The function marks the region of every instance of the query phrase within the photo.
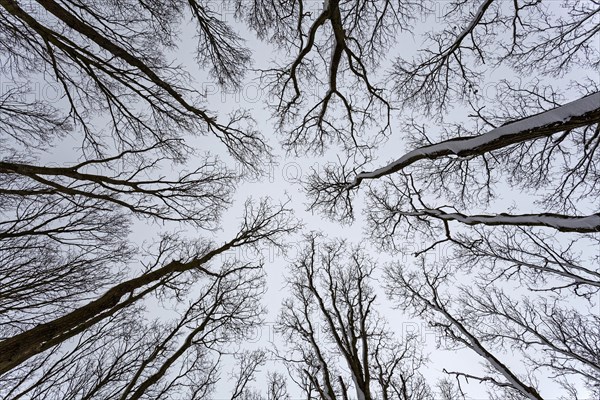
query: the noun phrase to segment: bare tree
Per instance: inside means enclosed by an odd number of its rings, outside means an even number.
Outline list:
[[[420,273],[411,271],[396,263],[387,269],[388,282],[387,289],[400,308],[424,317],[446,337],[450,346],[455,345],[466,346],[483,358],[490,375],[483,376],[452,370],[446,372],[461,378],[478,380],[491,386],[490,393],[500,390],[532,399],[542,399],[540,392],[533,373],[549,374],[555,382],[577,397],[584,395],[576,382],[583,382],[592,397],[598,394],[599,380],[598,315],[586,312],[580,304],[565,301],[564,296],[542,296],[534,297],[530,294],[515,298],[504,289],[486,280],[482,282],[475,280],[468,285],[456,284],[456,278],[449,274],[452,269],[445,266],[422,267]],[[527,374],[521,366],[501,361],[501,356],[494,353],[494,349],[501,354],[511,354],[514,358],[516,350],[521,353],[520,363],[527,365]],[[555,396],[556,392],[546,390],[547,396]]]
[[[173,67],[163,52],[175,46],[177,35],[176,27],[185,15],[191,16],[196,25],[198,34],[197,59],[224,85],[238,85],[250,58],[249,52],[229,25],[215,17],[203,4],[194,1],[182,2],[176,1],[158,2],[118,1],[104,7],[92,2],[52,1],[35,1],[30,11],[16,1],[5,0],[1,4],[3,70],[25,81],[31,74],[42,73],[55,80],[68,103],[69,111],[68,116],[84,134],[84,145],[98,154],[106,151],[107,143],[101,138],[90,117],[100,112],[109,116],[109,133],[117,142],[119,150],[137,148],[139,143],[151,146],[153,142],[180,137],[180,130],[197,133],[209,133],[217,137],[237,160],[252,168],[257,166],[268,147],[252,126],[249,115],[241,110],[232,115],[229,122],[221,123],[200,104],[201,94],[194,91],[185,83],[190,77],[180,68]],[[40,120],[51,124],[58,121],[50,115]],[[33,108],[39,112],[46,110],[45,105]]]
[[[406,0],[291,2],[233,0],[236,18],[276,47],[281,60],[258,70],[262,82],[273,96],[270,106],[286,152],[323,154],[331,144],[341,148],[339,164],[314,173],[305,184],[314,209],[345,222],[353,221],[358,191],[365,190],[367,234],[381,249],[399,252],[403,238],[419,239],[419,262],[432,250],[444,251],[440,266],[423,262],[416,273],[403,263],[387,268],[388,293],[402,309],[427,319],[455,345],[468,347],[484,359],[485,372],[475,374],[448,369],[457,381],[444,380],[433,390],[419,371],[426,361],[412,336],[396,340],[377,311],[370,275],[377,267],[362,249],[311,235],[289,278],[291,296],[284,305],[279,324],[290,343],[279,357],[309,400],[357,399],[420,399],[465,397],[462,384],[474,380],[489,385],[491,399],[541,399],[545,389],[536,380],[547,373],[569,396],[600,395],[597,301],[600,278],[598,245],[600,228],[599,198],[600,90],[596,77],[600,65],[598,1],[574,2],[451,0],[443,4]],[[260,174],[271,150],[248,111],[238,108],[226,119],[210,111],[204,94],[195,89],[192,77],[168,54],[177,47],[180,26],[188,20],[198,36],[193,50],[197,62],[222,88],[239,88],[252,56],[233,26],[222,20],[207,2],[177,1],[0,0],[0,73],[11,81],[0,92],[0,388],[5,398],[78,399],[206,398],[219,382],[222,358],[233,356],[236,338],[261,321],[262,264],[217,260],[233,248],[255,248],[260,242],[278,246],[298,227],[286,205],[247,202],[241,230],[220,246],[207,239],[192,241],[166,232],[145,254],[129,235],[134,220],[207,231],[220,227],[220,215],[231,205],[236,184],[246,176],[204,150],[219,142],[246,172]],[[231,393],[231,400],[264,400],[265,394],[252,386],[258,369],[266,364],[266,352],[239,352]],[[416,55],[390,52],[400,35],[420,33],[420,24],[434,11],[439,22],[426,27],[423,46]],[[375,166],[379,145],[392,135],[405,139],[408,149]],[[267,375],[267,400],[289,400],[286,377],[278,373]],[[149,300],[174,309],[167,321],[146,316],[144,307]],[[528,193],[531,199],[510,207],[495,203],[508,190]],[[33,96],[31,85],[49,82],[57,92],[56,101]],[[59,164],[47,162],[54,146],[78,147]],[[457,277],[468,277],[471,284],[444,291]],[[203,150],[191,146],[188,135],[203,136]],[[502,359],[507,350],[520,354],[515,366]],[[495,78],[497,71],[516,70],[518,78]],[[401,124],[397,127],[393,118],[399,109]]]
[[[265,241],[278,247],[282,236],[295,229],[286,208],[277,209],[267,202],[258,204],[248,203],[241,229],[232,240],[220,246],[208,241],[189,242],[177,237],[165,237],[158,246],[158,252],[142,274],[112,286],[102,295],[65,313],[65,308],[56,311],[57,318],[43,321],[35,326],[6,338],[1,341],[3,398],[46,398],[61,394],[64,398],[115,399],[159,398],[168,394],[197,399],[205,398],[216,386],[222,356],[235,352],[235,342],[243,339],[247,332],[262,321],[261,301],[264,288],[262,264],[225,260],[220,268],[210,267],[226,252],[241,246],[257,246]],[[190,303],[181,310],[181,318],[172,322],[155,321],[148,323],[138,317],[145,315],[142,300],[154,296],[166,307],[171,304],[180,309],[191,297]],[[232,393],[232,399],[237,399],[253,376],[253,369],[245,372],[237,378],[239,389]],[[254,356],[247,364],[255,367],[260,364]],[[6,317],[10,322],[13,312],[8,308]]]
[[[289,400],[290,398],[287,389],[287,381],[284,376],[284,375],[278,372],[273,372],[268,375],[268,385],[267,400]]]
[[[292,377],[309,399],[351,399],[353,390],[357,399],[433,399],[432,391],[419,371],[426,360],[419,347],[418,337],[409,335],[399,341],[393,337],[384,319],[376,312],[376,297],[370,276],[376,266],[363,249],[350,247],[342,241],[328,241],[317,235],[311,235],[306,238],[306,245],[291,267],[288,282],[292,296],[284,302],[278,325],[287,342],[286,351],[281,356]]]
[[[274,1],[251,2],[237,1],[236,6],[239,14],[260,37],[273,43],[291,57],[289,61],[262,69],[262,80],[275,99],[271,104],[278,127],[284,131],[282,144],[288,151],[298,154],[306,150],[320,154],[332,143],[342,146],[348,154],[361,159],[370,159],[372,149],[390,133],[392,104],[385,93],[385,86],[375,81],[374,71],[379,67],[385,52],[394,44],[397,32],[408,31],[419,12],[428,8],[426,3],[411,1],[384,1],[361,4],[342,0],[328,0],[323,2],[304,1],[283,3]]]
[[[81,335],[74,345],[53,350],[53,357],[41,356],[43,363],[34,363],[38,368],[20,368],[11,372],[6,378],[7,385],[3,389],[6,398],[52,398],[61,396],[66,399],[133,399],[175,396],[192,399],[203,399],[210,395],[218,381],[223,359],[232,351],[232,343],[243,338],[247,331],[261,321],[262,308],[259,303],[265,286],[260,270],[253,271],[226,264],[221,272],[238,270],[229,275],[201,278],[194,283],[199,293],[194,301],[183,308],[180,318],[174,321],[162,322],[158,320],[147,322],[138,318],[144,311],[138,307],[133,307],[114,314]],[[258,354],[240,353],[241,365],[252,367],[234,379],[236,390],[232,391],[231,399],[238,399],[238,391],[243,389],[263,357]]]
[[[259,242],[266,241],[276,245],[281,235],[292,231],[296,228],[290,219],[289,211],[283,207],[274,210],[268,202],[261,202],[256,208],[250,201],[246,206],[246,213],[240,231],[233,239],[220,246],[207,242],[192,243],[188,248],[172,243],[181,239],[165,239],[159,247],[159,254],[141,275],[121,282],[107,290],[104,294],[84,305],[76,308],[56,319],[41,323],[30,329],[19,333],[0,342],[0,372],[6,372],[22,363],[31,357],[47,350],[80,333],[97,323],[143,298],[148,294],[165,287],[177,286],[176,281],[186,272],[217,277],[224,277],[248,268],[248,265],[241,265],[223,272],[211,271],[205,265],[215,257],[237,247],[255,245]]]
[[[512,4],[486,0],[476,10],[467,2],[450,2],[444,9],[444,20],[452,21],[452,26],[444,26],[441,31],[428,34],[427,38],[435,46],[423,50],[417,60],[409,61],[400,57],[390,77],[399,99],[408,111],[412,108],[421,113],[416,118],[404,117],[405,123],[400,132],[413,148],[391,162],[370,171],[356,172],[365,166],[349,160],[313,176],[307,184],[307,190],[313,200],[312,207],[332,216],[351,220],[353,211],[352,197],[368,181],[385,181],[382,185],[390,191],[370,191],[377,212],[386,207],[389,220],[416,217],[425,220],[456,221],[467,224],[548,226],[561,231],[597,232],[600,228],[600,218],[595,211],[580,216],[578,202],[598,194],[597,166],[598,124],[600,120],[600,96],[595,79],[580,78],[576,84],[561,88],[542,84],[538,77],[511,81],[504,79],[494,83],[494,97],[483,92],[486,74],[485,65],[527,67],[530,71],[543,76],[563,74],[574,66],[579,66],[583,75],[587,65],[598,65],[600,54],[593,38],[598,26],[593,21],[599,10],[595,1],[585,5],[566,2],[562,7],[568,14],[558,15],[557,10],[537,2],[517,1]],[[510,215],[469,213],[463,209],[470,205],[487,206],[495,196],[495,186],[505,182],[515,188],[534,190],[540,204],[544,204],[544,212]],[[445,122],[445,112],[449,104],[453,107],[464,106],[473,111],[465,122]],[[421,117],[435,114],[441,133],[435,141],[436,131],[428,128]],[[413,196],[440,198],[440,206],[411,200]],[[390,195],[391,190],[398,200],[393,204],[382,204]],[[550,61],[527,64],[532,57],[538,60],[548,57]],[[563,47],[564,53],[550,51],[551,46]]]
[[[463,316],[454,316],[450,310],[450,302],[440,296],[439,287],[447,277],[446,273],[443,269],[437,270],[433,268],[424,269],[422,276],[415,274],[405,273],[400,265],[388,269],[388,275],[391,282],[388,286],[392,298],[397,299],[399,307],[412,312],[417,315],[428,313],[433,314],[429,321],[433,326],[438,328],[449,338],[455,342],[470,348],[484,359],[491,373],[492,374],[480,377],[463,373],[456,373],[458,375],[488,383],[500,388],[511,388],[527,398],[539,400],[542,398],[535,387],[512,371],[510,367],[496,356],[477,335],[471,332]]]
[[[259,175],[262,162],[269,159],[271,150],[246,111],[239,109],[223,120],[207,109],[204,95],[193,88],[191,76],[166,55],[177,46],[180,25],[189,17],[197,32],[196,60],[223,87],[238,87],[251,61],[249,51],[230,25],[222,20],[206,4],[193,1],[118,1],[106,3],[55,0],[27,2],[9,0],[0,2],[0,192],[0,390],[3,398],[124,399],[179,397],[200,399],[210,395],[218,381],[222,358],[235,351],[236,341],[261,321],[264,284],[261,262],[223,261],[226,252],[241,247],[255,250],[260,243],[280,247],[282,236],[298,228],[285,205],[246,201],[241,229],[222,245],[206,239],[191,240],[166,232],[144,251],[129,234],[135,218],[145,222],[203,230],[220,228],[220,214],[231,205],[235,186],[243,176],[205,150],[190,147],[189,135],[213,136],[245,170]],[[47,163],[54,146],[78,146],[57,164]],[[169,317],[163,320],[148,316],[145,305],[157,301]],[[52,85],[56,99],[36,95],[33,85],[42,82]],[[254,373],[255,366],[236,378],[242,392]],[[250,366],[262,360],[262,355],[244,356]]]
[[[403,112],[401,127],[394,133],[405,138],[408,148],[381,165],[371,167],[349,158],[313,174],[305,185],[313,208],[336,220],[353,221],[358,191],[364,191],[368,235],[380,248],[396,253],[405,249],[406,240],[417,242],[412,254],[429,260],[432,251],[445,266],[446,273],[440,276],[432,264],[416,275],[406,266],[389,287],[404,309],[431,319],[454,342],[471,348],[484,358],[491,373],[478,377],[502,393],[491,398],[542,398],[536,379],[549,379],[563,386],[565,396],[597,396],[596,368],[598,357],[595,334],[598,285],[598,234],[600,230],[598,162],[600,131],[600,96],[596,77],[600,54],[597,44],[599,2],[545,4],[535,1],[502,2],[485,0],[475,4],[456,0],[444,5],[439,27],[433,28],[425,35],[426,45],[413,60],[400,54],[388,76]],[[449,281],[448,276],[459,276],[473,281],[462,296],[437,294],[439,281]],[[530,376],[517,374],[496,353],[519,348],[523,356],[517,370],[527,370]],[[513,68],[516,76],[493,81],[490,68]],[[587,346],[573,339],[581,326],[589,328],[591,337],[582,336]],[[522,194],[511,207],[501,203],[509,192]],[[575,378],[587,382],[582,387],[572,382]],[[463,305],[462,309],[449,307],[455,303]]]
[[[587,174],[596,169],[594,153],[598,136],[598,123],[600,119],[600,94],[594,93],[566,105],[506,124],[479,135],[449,139],[419,147],[407,153],[392,163],[371,172],[362,172],[349,179],[352,173],[343,166],[326,170],[324,177],[314,176],[307,189],[313,198],[313,207],[318,208],[330,215],[338,215],[343,218],[352,217],[351,192],[356,191],[363,181],[390,177],[384,189],[393,188],[399,205],[408,205],[407,211],[393,209],[388,211],[402,215],[461,222],[467,224],[548,226],[558,230],[567,231],[595,232],[600,229],[600,217],[596,214],[585,216],[576,216],[548,213],[520,215],[466,215],[446,212],[440,207],[425,206],[422,201],[412,203],[410,197],[421,195],[429,191],[442,195],[452,196],[458,206],[477,199],[480,191],[492,191],[491,185],[496,179],[490,174],[501,164],[507,165],[516,164],[515,169],[524,167],[522,157],[542,158],[536,181],[530,183],[520,174],[511,176],[516,181],[540,189],[547,184],[547,178],[552,172],[552,162],[558,154],[572,152],[560,146],[569,134],[573,135],[574,144],[585,148],[580,160],[566,162],[562,179],[553,194],[562,196],[554,200],[563,209],[573,209],[573,197],[596,194],[597,186],[594,179],[588,183],[585,178]],[[388,198],[390,193],[373,191],[373,201],[384,203]],[[448,184],[455,185],[458,193],[449,193]],[[433,165],[422,167],[418,164],[422,160],[427,160]],[[391,177],[395,174],[406,177],[398,182]],[[558,133],[564,133],[561,137],[552,139],[548,137]],[[546,138],[541,144],[534,141],[539,138]],[[389,207],[383,203],[380,208]],[[489,199],[490,195],[482,197]]]

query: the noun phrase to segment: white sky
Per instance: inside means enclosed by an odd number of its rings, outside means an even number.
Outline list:
[[[311,167],[319,170],[328,162],[335,162],[338,150],[333,147],[324,157],[286,157],[278,143],[281,133],[275,131],[265,104],[267,93],[261,89],[255,75],[249,73],[241,91],[235,93],[221,91],[211,79],[195,65],[193,54],[195,40],[192,26],[183,26],[180,45],[174,56],[195,78],[194,87],[208,94],[208,108],[223,116],[239,107],[251,109],[261,131],[269,141],[277,158],[261,181],[244,183],[237,190],[235,204],[223,215],[222,230],[213,234],[216,240],[226,240],[236,233],[242,212],[242,206],[246,198],[268,196],[284,202],[289,196],[297,217],[306,225],[306,231],[319,230],[332,237],[342,237],[353,243],[365,243],[360,212],[362,205],[361,196],[357,197],[354,203],[358,220],[350,226],[343,226],[306,211],[307,200],[298,182],[308,176]],[[396,332],[416,329],[420,330],[426,349],[430,354],[431,362],[423,370],[426,377],[433,379],[443,377],[442,368],[477,373],[480,369],[480,360],[472,351],[444,352],[436,350],[436,335],[421,321],[409,318],[390,308],[381,290],[379,311],[386,317]],[[257,335],[255,344],[268,346],[270,339],[278,340],[272,329],[281,301],[287,294],[283,278],[287,263],[294,257],[295,249],[300,247],[300,234],[288,238],[292,248],[288,257],[275,254],[273,249],[265,248],[268,291],[264,299],[269,311],[264,326]],[[414,37],[406,34],[399,36],[399,43],[389,55],[389,59],[400,53],[404,55],[415,52],[421,43],[421,33],[439,25],[439,18],[446,3],[438,1],[435,14],[419,25]],[[378,157],[371,165],[381,166],[402,154],[406,148],[402,133],[398,131],[397,120],[392,129],[392,134],[387,143],[377,152]],[[272,60],[282,57],[274,52],[269,45],[259,42],[241,26],[236,24],[241,33],[248,38],[247,44],[253,51],[256,68],[267,67]],[[210,137],[190,138],[190,143],[200,149],[205,149],[227,160],[228,156],[216,140]],[[61,164],[75,160],[69,154],[71,145],[65,142],[56,147],[52,154],[44,155],[44,160]],[[155,233],[164,228],[154,225],[150,228],[144,223],[137,223],[133,236],[136,242],[153,239]],[[505,207],[516,204],[527,204],[526,196],[516,193],[510,193],[496,203]],[[378,253],[373,249],[373,255],[382,264],[393,259],[409,261],[413,258],[409,255]],[[465,387],[472,399],[486,398],[482,385],[472,384]],[[42,93],[46,98],[52,96],[52,85],[42,83],[37,93]],[[406,240],[405,247],[413,251],[424,247],[422,243]],[[552,389],[544,384],[541,392],[552,400]],[[225,398],[230,388],[226,385],[225,390],[215,393],[215,398]],[[233,11],[227,10],[222,14],[226,20],[233,23]],[[428,253],[428,257],[440,257],[443,249],[438,248]],[[459,119],[465,116],[465,110],[456,110],[452,113]],[[508,75],[508,71],[496,71],[493,79]],[[291,383],[288,387],[293,398],[297,398],[298,394]],[[190,236],[213,235],[207,232],[189,232]],[[250,258],[254,255],[237,252],[236,256]],[[315,1],[314,8],[320,10],[322,1]],[[157,308],[152,312],[156,314],[166,312]],[[486,86],[483,90],[494,91],[493,86]],[[192,159],[187,168],[195,167]]]
[[[241,213],[241,207],[247,197],[259,198],[265,195],[283,201],[289,197],[297,217],[303,221],[307,231],[319,230],[331,237],[342,237],[353,243],[365,243],[364,226],[361,215],[362,195],[357,196],[354,203],[357,219],[351,226],[343,226],[306,211],[307,200],[299,184],[300,180],[307,178],[311,168],[319,170],[328,162],[335,162],[340,150],[332,148],[322,157],[287,157],[278,144],[282,132],[276,132],[265,103],[268,97],[253,73],[249,73],[241,90],[236,92],[223,91],[203,72],[195,67],[192,52],[194,41],[193,34],[186,33],[193,27],[183,27],[182,42],[176,54],[177,59],[189,67],[188,71],[197,71],[195,87],[207,92],[208,108],[224,115],[239,107],[251,109],[260,129],[273,148],[276,159],[269,167],[266,176],[259,181],[246,183],[237,188],[236,203],[223,217],[222,230],[217,236],[225,240],[236,231]],[[422,371],[433,386],[436,379],[444,376],[442,369],[459,370],[476,374],[481,372],[481,359],[470,350],[456,351],[441,351],[436,348],[437,334],[421,320],[413,319],[391,308],[381,290],[379,311],[387,318],[393,330],[400,334],[407,331],[418,330],[431,361]],[[279,309],[279,305],[287,293],[283,278],[288,262],[293,259],[296,249],[302,245],[299,234],[288,239],[292,248],[287,257],[277,256],[273,249],[265,248],[263,254],[267,259],[266,267],[268,291],[264,299],[269,311],[265,323],[249,346],[270,346],[269,341],[279,342],[281,338],[272,331]],[[414,54],[422,42],[421,34],[439,25],[446,2],[438,1],[435,8],[435,14],[418,26],[414,36],[403,34],[399,36],[398,43],[388,55],[387,61],[392,61],[396,54]],[[268,67],[273,60],[282,61],[282,55],[274,52],[272,46],[258,41],[241,24],[235,24],[254,54],[254,68]],[[392,134],[387,143],[376,152],[377,156],[371,165],[382,166],[395,159],[406,150],[406,144],[396,122],[392,126]],[[536,210],[525,194],[507,192],[506,196],[496,199],[494,206],[506,210],[511,206],[520,205],[524,212]],[[391,260],[413,261],[415,257],[405,254],[383,254],[371,247],[374,258],[383,264]],[[227,159],[228,157],[213,138],[192,139],[198,143],[198,148],[207,148]],[[473,383],[462,387],[472,399],[487,399],[483,385]],[[417,240],[407,239],[401,245],[410,252],[421,249],[426,246]],[[514,78],[514,72],[503,69],[492,72],[491,79],[495,82],[504,77]],[[542,394],[552,399],[553,383],[549,381],[541,385]],[[439,259],[445,250],[444,246],[428,252],[427,259]],[[455,109],[450,114],[450,118],[463,120],[468,110]],[[226,398],[230,388],[226,385],[217,385],[225,389],[214,394],[216,398]],[[483,92],[493,96],[495,89],[494,82],[482,87]],[[227,21],[234,23],[232,11],[226,9],[222,14]],[[299,394],[290,381],[288,388],[293,398],[298,398]],[[247,259],[255,256],[240,252],[235,255]],[[500,357],[510,365],[510,354]],[[268,366],[262,370],[275,369],[281,370],[281,366]],[[315,9],[320,11],[321,1],[315,1]],[[255,386],[260,389],[260,377]],[[382,63],[382,71],[388,64]]]

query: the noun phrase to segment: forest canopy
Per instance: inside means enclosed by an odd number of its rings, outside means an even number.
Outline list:
[[[599,399],[600,395],[600,1],[480,0],[334,0],[316,1],[0,0],[0,397],[4,399],[120,399],[335,400],[576,399]],[[218,93],[240,93],[250,82],[260,89],[259,104],[247,100],[218,101],[206,91],[207,81]],[[303,173],[279,186],[270,180],[271,167],[287,162],[301,166]],[[274,311],[276,341],[252,346],[250,335],[266,323]],[[403,329],[399,321],[420,321],[435,333],[435,343],[424,341],[422,332]]]

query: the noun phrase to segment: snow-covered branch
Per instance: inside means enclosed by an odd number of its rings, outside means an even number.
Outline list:
[[[600,213],[584,216],[569,216],[565,215],[548,213],[511,215],[503,213],[496,215],[467,215],[460,213],[447,213],[438,209],[424,209],[411,212],[401,212],[402,215],[419,217],[426,216],[440,219],[446,221],[457,221],[469,225],[501,225],[524,226],[536,226],[549,227],[564,232],[577,232],[584,233],[600,231]]]
[[[349,189],[358,186],[364,179],[375,179],[390,175],[424,159],[432,160],[447,157],[470,157],[479,156],[515,144],[528,141],[581,127],[592,125],[600,122],[600,92],[596,92],[557,108],[515,121],[507,123],[497,128],[480,135],[446,140],[441,142],[426,146],[420,147],[407,153],[395,161],[385,166],[370,172],[360,172],[346,188]]]

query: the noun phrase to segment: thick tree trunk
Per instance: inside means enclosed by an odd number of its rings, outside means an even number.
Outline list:
[[[214,257],[236,246],[237,238],[210,252],[203,256],[186,263],[173,261],[156,270],[116,285],[99,298],[57,319],[40,325],[0,342],[0,374],[5,373],[19,365],[31,357],[44,351],[72,337],[123,308],[142,298],[146,294],[154,290],[159,282],[170,275],[175,273],[198,269],[210,275],[218,276],[214,273],[201,267]],[[124,301],[120,301],[125,295],[130,295]],[[143,291],[134,295],[135,290]]]

